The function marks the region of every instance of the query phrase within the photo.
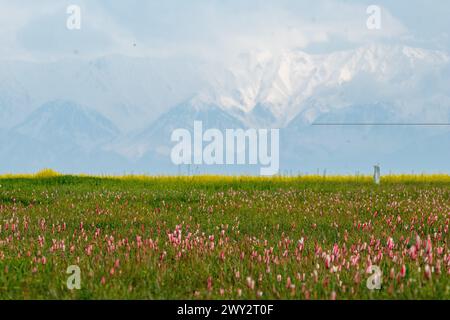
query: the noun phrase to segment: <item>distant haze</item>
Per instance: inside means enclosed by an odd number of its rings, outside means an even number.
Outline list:
[[[0,1],[0,172],[29,172],[48,167],[65,172],[183,174],[203,173],[256,174],[257,167],[177,167],[170,162],[171,132],[178,128],[191,128],[196,119],[211,128],[280,128],[280,174],[317,173],[369,173],[374,164],[380,163],[382,172],[450,172],[450,90],[450,3],[446,1],[379,1],[381,12],[381,30],[369,30],[366,25],[368,1],[255,1],[70,1]],[[81,9],[81,30],[68,30],[66,26],[68,4],[78,4]]]

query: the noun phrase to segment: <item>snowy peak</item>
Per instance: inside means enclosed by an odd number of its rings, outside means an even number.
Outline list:
[[[36,110],[23,122],[14,128],[14,131],[22,135],[27,136],[47,144],[52,144],[56,145],[61,144],[75,145],[85,149],[89,149],[96,146],[111,140],[119,134],[119,130],[107,119],[100,114],[70,101],[56,100],[45,104]]]
[[[223,109],[250,126],[270,125],[284,127],[307,107],[305,103],[320,92],[334,90],[339,91],[344,84],[359,82],[360,77],[369,77],[374,83],[387,87],[394,83],[397,87],[404,84],[405,89],[411,90],[424,75],[437,70],[449,64],[450,58],[446,53],[402,46],[392,46],[370,45],[355,50],[336,52],[329,54],[314,55],[299,51],[285,51],[276,54],[268,52],[253,52],[241,55],[235,63],[223,71],[223,75],[219,80],[211,81],[211,86],[196,96],[190,103],[197,105],[216,105]],[[372,88],[367,88],[368,93]],[[332,100],[327,102],[333,104]]]
[[[206,106],[198,107],[187,104],[180,104],[162,116],[153,124],[137,132],[115,142],[106,147],[107,150],[113,150],[125,157],[132,159],[138,159],[153,151],[158,155],[167,157],[170,153],[170,149],[173,144],[171,137],[172,132],[176,129],[182,129],[193,130],[194,121],[201,121],[205,129],[212,128],[223,130],[231,128],[244,128],[244,125],[221,109],[214,106]]]
[[[109,119],[123,131],[132,131],[136,129],[145,127],[172,107],[191,98],[204,86],[202,73],[203,65],[196,61],[172,57],[163,58],[151,57],[131,57],[116,55],[110,55],[89,60],[78,57],[56,61],[42,62],[6,61],[0,61],[0,128],[11,128],[11,114],[26,115],[14,122],[13,126],[19,123],[34,110],[48,101],[61,100],[69,100],[81,105],[89,106]]]

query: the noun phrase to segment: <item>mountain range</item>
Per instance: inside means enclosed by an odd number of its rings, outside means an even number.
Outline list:
[[[300,50],[274,52],[256,51],[242,54],[231,62],[215,63],[201,61],[188,63],[178,59],[160,59],[111,56],[90,60],[77,59],[44,63],[16,61],[0,61],[0,172],[26,172],[48,167],[65,172],[170,174],[177,173],[256,173],[256,167],[175,167],[170,160],[170,151],[174,143],[170,141],[171,132],[178,128],[192,129],[193,121],[202,121],[205,128],[280,128],[280,173],[296,173],[317,172],[342,173],[369,172],[373,164],[380,163],[383,170],[397,172],[448,172],[450,168],[449,134],[450,110],[450,57],[447,53],[403,46],[372,45],[354,49],[324,54],[309,54]]]

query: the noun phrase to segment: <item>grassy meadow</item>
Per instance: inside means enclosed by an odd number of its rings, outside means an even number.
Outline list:
[[[261,178],[239,177],[147,177],[143,176],[111,177],[69,176],[44,171],[34,175],[0,175],[0,299],[450,299],[450,255],[449,248],[450,176],[383,176],[381,185],[375,185],[370,177],[322,177],[318,176]],[[79,267],[81,288],[69,290],[67,268],[73,264]],[[367,286],[371,266],[378,266],[382,272],[380,289],[369,290]]]

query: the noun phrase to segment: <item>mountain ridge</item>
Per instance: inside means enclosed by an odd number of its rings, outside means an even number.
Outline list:
[[[194,121],[203,121],[205,129],[214,128],[221,130],[237,128],[280,128],[282,168],[294,169],[300,166],[314,171],[320,166],[335,169],[368,166],[383,160],[390,164],[390,157],[401,159],[403,148],[413,155],[413,141],[429,141],[435,137],[442,143],[450,129],[446,127],[432,127],[388,128],[370,126],[348,127],[341,126],[321,127],[314,126],[316,122],[350,123],[439,122],[450,121],[450,93],[445,90],[450,84],[450,59],[447,53],[402,46],[367,46],[356,49],[325,54],[309,54],[300,50],[282,52],[278,54],[270,52],[250,52],[242,55],[232,64],[221,65],[216,69],[208,65],[192,67],[192,73],[182,73],[190,68],[172,65],[170,71],[162,77],[160,72],[165,66],[153,64],[140,70],[150,60],[143,58],[111,57],[99,58],[84,64],[78,61],[61,71],[64,66],[61,62],[49,65],[41,65],[25,79],[11,74],[0,74],[0,82],[6,84],[0,92],[0,106],[7,110],[29,108],[17,122],[3,128],[3,145],[0,151],[4,163],[11,167],[15,161],[28,168],[48,167],[49,163],[61,168],[109,168],[113,171],[146,171],[150,169],[157,173],[176,172],[177,168],[170,163],[171,131],[180,128],[191,129]],[[23,74],[37,66],[31,63],[17,68],[13,63],[8,70],[18,70],[17,74]],[[203,74],[181,93],[176,90],[196,74]],[[28,147],[36,156],[34,160],[13,158],[12,152],[24,158]],[[54,84],[69,74],[76,78],[61,86]],[[48,74],[37,77],[49,67],[58,75],[54,78]],[[172,86],[170,77],[181,74],[179,82]],[[149,100],[144,97],[152,95],[161,95]],[[164,98],[177,91],[176,97]],[[431,150],[439,145],[429,143]],[[47,93],[53,85],[55,93]],[[443,160],[440,165],[449,169]],[[151,74],[141,76],[151,69]],[[118,125],[127,122],[127,126]]]

